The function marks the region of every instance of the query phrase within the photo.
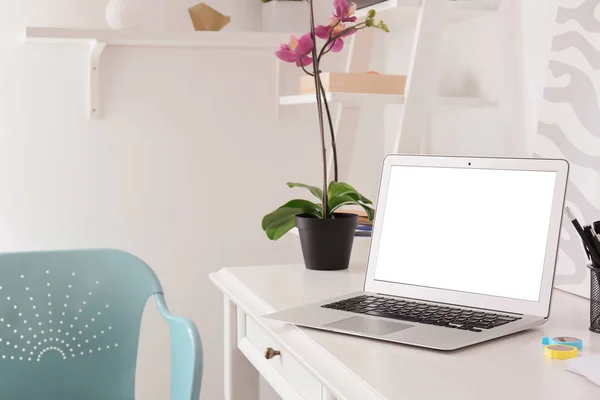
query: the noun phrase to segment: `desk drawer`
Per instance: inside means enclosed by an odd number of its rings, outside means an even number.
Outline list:
[[[246,317],[245,330],[245,335],[248,340],[257,351],[263,355],[262,359],[266,363],[275,368],[281,375],[297,392],[301,397],[307,400],[321,400],[323,395],[321,383],[313,376],[279,345],[280,344],[263,330],[251,319]],[[281,352],[269,360],[264,356],[268,347]],[[284,392],[279,394],[286,400]],[[256,365],[254,366],[260,370],[260,366]]]

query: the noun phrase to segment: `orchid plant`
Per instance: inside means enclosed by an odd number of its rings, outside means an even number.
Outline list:
[[[338,156],[332,117],[320,76],[320,66],[323,56],[329,53],[338,53],[343,50],[345,44],[344,39],[358,33],[361,29],[376,28],[389,33],[389,28],[383,21],[375,22],[376,10],[370,10],[365,20],[360,22],[355,14],[357,4],[342,0],[333,0],[333,14],[328,25],[319,25],[315,26],[313,0],[306,0],[309,6],[310,22],[310,32],[298,37],[291,35],[288,43],[281,44],[275,55],[282,61],[295,64],[314,79],[315,83],[322,158],[323,180],[322,188],[296,183],[288,183],[289,188],[300,187],[308,189],[319,201],[315,203],[307,200],[298,199],[288,202],[263,218],[262,226],[270,240],[277,240],[296,225],[296,215],[304,215],[322,219],[335,218],[335,211],[344,206],[351,205],[363,207],[370,220],[374,215],[372,202],[347,183],[338,182]],[[328,182],[327,163],[327,151],[323,115],[324,106],[329,128],[334,170],[333,182]],[[324,40],[322,46],[317,50],[317,38]]]

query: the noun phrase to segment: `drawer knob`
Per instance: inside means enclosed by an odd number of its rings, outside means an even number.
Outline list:
[[[268,347],[265,352],[265,358],[268,360],[272,359],[275,357],[280,355],[281,354],[280,351],[274,349],[270,347]]]

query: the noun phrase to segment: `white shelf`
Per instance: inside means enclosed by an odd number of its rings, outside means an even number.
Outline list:
[[[451,8],[456,11],[471,11],[488,12],[492,12],[497,11],[500,5],[500,0],[449,0]]]
[[[448,4],[449,11],[448,20],[454,22],[475,18],[498,10],[500,5],[500,0],[445,0]],[[384,13],[383,17],[385,20],[385,14],[389,12],[394,13],[398,11],[403,12],[406,10],[418,9],[422,4],[422,0],[389,0],[357,11],[358,17],[365,17],[369,9],[374,9],[379,13]]]
[[[376,106],[378,107],[390,104],[403,104],[405,99],[404,95],[373,94],[355,93],[329,92],[327,96],[328,103],[339,103],[350,106]],[[479,98],[469,97],[439,97],[436,105],[446,107],[490,107],[495,106],[495,104]],[[315,94],[307,94],[303,95],[283,96],[279,100],[280,106],[291,105],[313,104],[317,102]]]
[[[422,0],[388,0],[371,6],[360,9],[356,11],[356,15],[360,18],[366,17],[369,10],[374,9],[378,13],[384,12],[395,9],[400,8],[407,9],[417,9],[421,6]]]
[[[404,95],[375,94],[355,93],[329,92],[326,97],[329,103],[339,103],[352,106],[381,106],[389,104],[404,104]],[[291,105],[312,104],[316,103],[316,94],[303,94],[305,95],[282,96],[279,100],[279,105]]]
[[[48,43],[52,44],[63,43],[83,43],[100,42],[106,45],[123,46],[170,47],[227,48],[276,49],[279,43],[286,40],[288,36],[286,33],[250,32],[198,32],[194,31],[168,32],[134,30],[86,29],[43,27],[25,27],[25,40],[30,43]]]
[[[253,49],[275,50],[280,43],[286,40],[288,34],[280,33],[246,32],[199,32],[193,31],[169,32],[134,30],[87,29],[44,27],[25,27],[25,39],[27,43],[60,44],[86,44],[90,46],[89,71],[89,115],[91,119],[100,119],[100,79],[101,57],[106,46],[170,47],[183,48]]]
[[[487,15],[498,10],[500,5],[500,0],[449,0],[451,13],[448,17],[448,20],[454,22],[458,22]]]
[[[438,98],[437,106],[444,107],[494,107],[498,104],[479,98],[473,97],[452,97],[444,96]]]

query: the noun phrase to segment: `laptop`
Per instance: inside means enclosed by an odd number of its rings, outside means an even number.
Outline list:
[[[454,350],[542,325],[549,314],[569,166],[566,160],[389,155],[384,161],[363,291],[271,314],[268,318],[306,327],[440,350]]]

